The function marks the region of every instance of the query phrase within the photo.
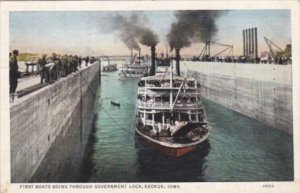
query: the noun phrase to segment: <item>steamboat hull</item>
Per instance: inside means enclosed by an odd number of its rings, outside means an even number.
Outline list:
[[[138,133],[139,134],[145,143],[149,144],[152,147],[161,153],[172,157],[180,157],[190,152],[195,149],[198,145],[207,140],[209,133],[205,134],[201,139],[195,142],[186,144],[173,143],[169,143],[157,140],[150,137],[144,134],[136,128],[135,127],[136,133]]]

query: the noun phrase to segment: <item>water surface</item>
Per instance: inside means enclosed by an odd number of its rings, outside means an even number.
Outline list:
[[[211,131],[208,141],[195,150],[185,156],[178,158],[173,158],[160,154],[146,145],[140,137],[136,135],[134,129],[136,92],[138,79],[119,80],[118,72],[111,72],[102,77],[102,84],[97,93],[101,98],[96,107],[96,119],[94,124],[94,128],[89,145],[86,158],[83,167],[83,173],[80,180],[86,182],[187,182],[216,181],[220,182],[233,181],[293,181],[293,145],[292,136],[283,132],[267,126],[261,123],[212,102],[205,100]],[[121,108],[111,106],[110,101],[112,100],[121,104]]]

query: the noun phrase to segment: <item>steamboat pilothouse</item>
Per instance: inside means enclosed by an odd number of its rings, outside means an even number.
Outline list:
[[[207,139],[209,134],[207,126],[206,113],[205,108],[201,100],[200,91],[200,84],[193,78],[185,78],[180,76],[179,63],[179,49],[176,49],[176,75],[173,71],[173,63],[169,60],[165,60],[168,64],[164,63],[165,70],[160,69],[160,73],[155,74],[155,63],[154,65],[155,54],[153,57],[153,47],[152,50],[152,63],[149,76],[141,78],[138,83],[136,119],[136,132],[144,138],[150,144],[163,153],[169,155],[177,157],[181,156],[191,151],[199,144]],[[161,62],[157,62],[157,64],[161,64]]]

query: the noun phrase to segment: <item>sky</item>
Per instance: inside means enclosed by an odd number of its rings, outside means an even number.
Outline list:
[[[53,53],[51,52],[83,55],[93,55],[97,56],[104,55],[129,55],[130,51],[121,40],[118,31],[112,29],[111,19],[115,14],[120,14],[126,17],[134,13],[142,14],[145,19],[145,24],[153,30],[159,37],[159,43],[157,46],[157,52],[165,52],[167,43],[166,36],[170,30],[171,24],[177,21],[173,11],[101,11],[97,12],[93,11],[63,11],[59,12],[49,11],[41,12],[10,12],[10,50],[17,49],[22,53]],[[264,36],[271,40],[279,46],[284,49],[286,44],[291,43],[291,15],[289,10],[229,10],[216,19],[216,25],[218,30],[216,34],[212,39],[216,42],[226,44],[233,45],[234,55],[242,55],[243,45],[243,40],[242,31],[248,28],[257,27],[258,31],[258,53],[269,50],[264,40]],[[204,45],[203,43],[193,43],[192,46],[181,49],[181,55],[199,55]],[[211,47],[211,54],[217,53],[224,48],[221,47]],[[150,49],[145,46],[141,46],[141,53],[150,53]]]

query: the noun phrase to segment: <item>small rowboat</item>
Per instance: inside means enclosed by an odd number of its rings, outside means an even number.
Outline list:
[[[120,103],[117,103],[113,101],[111,101],[111,105],[115,106],[120,107]]]

